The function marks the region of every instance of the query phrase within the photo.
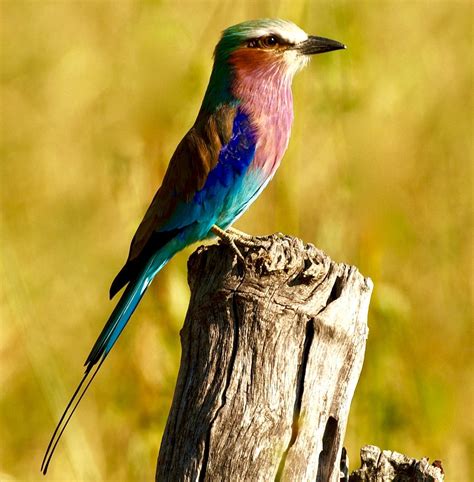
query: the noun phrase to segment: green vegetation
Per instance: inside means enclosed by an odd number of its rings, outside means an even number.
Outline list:
[[[266,16],[282,16],[294,21],[310,32],[344,41],[349,49],[314,58],[311,66],[294,80],[295,120],[291,144],[275,180],[236,227],[258,235],[279,231],[298,236],[324,249],[333,259],[357,265],[375,284],[369,319],[370,332],[365,365],[353,404],[346,440],[352,466],[357,464],[359,446],[372,443],[417,457],[442,458],[449,481],[469,480],[473,430],[472,329],[472,179],[473,158],[472,3],[468,1],[311,1],[266,2],[217,0],[176,2],[38,1],[4,0],[1,5],[1,234],[0,427],[0,480],[43,480],[38,469],[51,432],[82,373],[82,364],[114,304],[107,300],[109,284],[125,260],[130,239],[161,180],[173,150],[196,116],[210,72],[212,50],[222,28],[245,19]],[[51,480],[151,480],[176,377],[180,355],[179,334],[188,301],[185,263],[191,249],[177,256],[156,279],[67,430],[51,467]]]

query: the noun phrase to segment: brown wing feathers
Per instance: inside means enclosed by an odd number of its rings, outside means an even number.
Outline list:
[[[190,202],[196,192],[203,188],[209,173],[217,164],[220,151],[231,137],[233,121],[235,116],[236,108],[228,106],[223,106],[211,115],[200,113],[194,125],[181,141],[172,157],[161,186],[155,195],[149,207],[132,240],[127,261],[112,283],[110,290],[111,298],[139,273],[150,256],[173,238],[180,230],[162,231],[160,229],[170,217],[179,202]]]

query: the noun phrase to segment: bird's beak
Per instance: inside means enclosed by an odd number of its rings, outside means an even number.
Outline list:
[[[311,55],[318,54],[335,50],[346,49],[345,45],[337,41],[322,37],[314,36],[309,36],[308,39],[298,44],[296,47],[302,54],[307,55]]]

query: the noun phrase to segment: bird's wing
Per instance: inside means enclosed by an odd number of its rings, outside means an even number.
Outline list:
[[[155,195],[149,207],[132,240],[129,254],[126,264],[115,278],[110,290],[111,299],[122,287],[127,284],[146,259],[154,252],[173,238],[181,228],[195,221],[185,216],[172,226],[166,225],[175,212],[178,205],[192,201],[194,195],[204,187],[210,171],[217,165],[222,148],[228,143],[231,137],[233,124],[238,108],[227,105],[223,105],[212,115],[200,114],[194,125],[181,141],[171,159],[162,184]]]

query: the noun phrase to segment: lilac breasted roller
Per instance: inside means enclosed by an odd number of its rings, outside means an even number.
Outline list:
[[[225,30],[215,49],[212,73],[202,104],[194,124],[178,145],[171,159],[163,180],[132,240],[127,261],[115,278],[110,289],[110,298],[125,289],[85,362],[85,373],[64,412],[54,432],[45,454],[41,470],[46,473],[53,453],[66,426],[87,389],[133,313],[153,278],[176,253],[192,243],[217,236],[230,243],[239,255],[236,243],[245,244],[246,235],[231,228],[232,223],[243,214],[272,178],[288,145],[293,117],[293,106],[291,86],[294,74],[306,65],[311,55],[346,48],[343,44],[326,38],[308,35],[292,22],[278,19],[263,19],[243,22]]]

